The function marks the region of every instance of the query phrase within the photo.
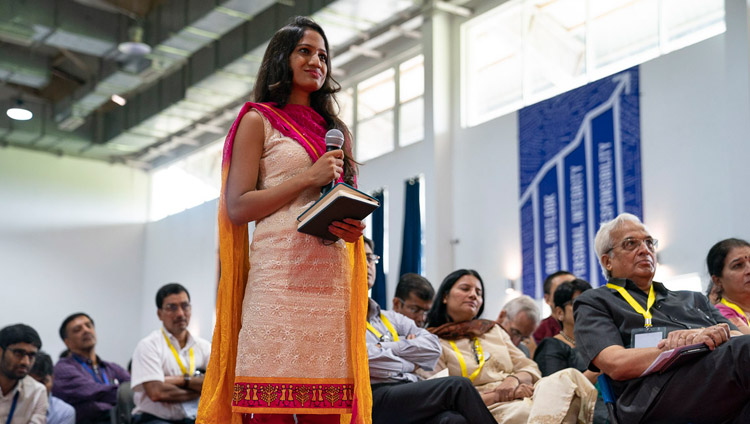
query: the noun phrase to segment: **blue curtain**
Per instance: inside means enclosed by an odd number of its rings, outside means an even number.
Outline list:
[[[420,182],[418,176],[406,181],[403,235],[402,252],[400,270],[400,275],[407,273],[416,273],[421,274],[422,251],[421,241],[422,237],[420,202]]]
[[[387,309],[386,300],[386,277],[384,271],[384,234],[385,198],[384,193],[382,190],[372,194],[380,203],[380,207],[375,210],[371,215],[372,237],[374,244],[374,254],[380,256],[381,260],[376,266],[376,279],[371,291],[371,298],[379,304],[382,309]]]

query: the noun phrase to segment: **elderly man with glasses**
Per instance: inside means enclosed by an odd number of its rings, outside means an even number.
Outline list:
[[[133,423],[194,423],[203,382],[203,375],[208,364],[211,347],[208,341],[190,334],[188,327],[191,316],[190,296],[186,288],[176,283],[170,283],[160,288],[156,296],[157,315],[162,322],[163,327],[153,332],[139,342],[133,355],[132,368],[132,386],[134,393],[135,408],[133,412]]]
[[[595,238],[595,249],[602,268],[608,279],[606,286],[584,292],[574,301],[575,335],[579,350],[593,372],[600,370],[611,378],[615,396],[617,417],[621,423],[750,423],[750,375],[746,371],[750,362],[750,337],[731,337],[740,334],[708,301],[700,292],[670,291],[661,283],[653,281],[656,268],[656,250],[658,243],[635,215],[621,214],[613,220],[602,224]],[[662,352],[679,347],[705,343],[707,352],[692,355],[681,365],[641,376]]]

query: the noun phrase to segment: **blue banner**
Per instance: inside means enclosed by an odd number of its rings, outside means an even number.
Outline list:
[[[522,270],[522,291],[536,299],[543,296],[542,283],[546,276],[559,270],[568,270],[596,287],[605,283],[594,248],[594,237],[601,222],[610,220],[624,211],[642,217],[638,67],[635,67],[523,109],[519,111],[520,167],[520,194],[519,204],[521,228]]]

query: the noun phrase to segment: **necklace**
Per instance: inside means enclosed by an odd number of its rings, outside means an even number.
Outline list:
[[[575,339],[570,337],[563,332],[565,331],[561,331],[559,334],[567,341],[573,345],[575,348],[576,343]]]

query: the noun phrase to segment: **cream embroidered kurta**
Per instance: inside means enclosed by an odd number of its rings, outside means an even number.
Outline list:
[[[596,389],[578,370],[567,369],[543,378],[535,362],[524,355],[512,342],[507,333],[498,326],[478,338],[485,356],[485,364],[473,382],[479,393],[491,391],[501,384],[509,375],[524,372],[531,374],[534,382],[534,394],[532,398],[496,403],[488,407],[499,423],[515,424],[520,423],[591,423],[597,394]],[[451,376],[461,376],[462,372],[458,356],[448,340],[441,339],[442,353],[434,372],[447,368]],[[479,367],[473,348],[473,342],[467,338],[455,340],[456,346],[464,359],[469,376]]]
[[[322,409],[335,413],[345,413],[344,409],[330,405],[342,405],[341,400],[346,401],[353,382],[351,363],[348,352],[348,330],[351,269],[345,242],[341,240],[333,244],[323,243],[322,239],[297,232],[297,217],[320,196],[319,188],[311,188],[272,214],[256,222],[250,249],[250,269],[242,310],[242,327],[239,335],[235,385],[235,412],[314,413]],[[260,163],[258,185],[259,190],[275,186],[303,172],[312,165],[310,157],[297,141],[282,135],[264,117],[265,139]],[[310,409],[298,407],[311,400],[330,406]]]

